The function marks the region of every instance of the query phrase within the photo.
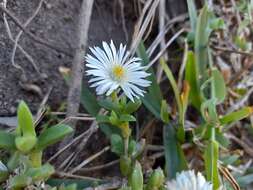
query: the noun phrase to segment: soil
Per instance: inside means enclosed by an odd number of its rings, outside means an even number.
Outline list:
[[[11,59],[13,46],[13,42],[9,39],[6,30],[3,20],[1,15],[0,22],[0,116],[11,116],[16,114],[17,103],[21,100],[25,100],[33,112],[36,112],[43,98],[52,86],[53,89],[49,97],[49,104],[53,109],[57,109],[66,99],[68,89],[59,72],[59,66],[71,67],[72,58],[34,42],[30,38],[23,34],[20,39],[19,44],[31,55],[38,67],[41,74],[38,74],[30,63],[18,49],[15,58],[15,63],[19,65],[24,69],[27,80],[23,81],[23,74],[11,64]],[[81,0],[45,0],[45,2],[37,15],[27,28],[33,34],[42,38],[58,47],[68,50],[72,55],[76,33],[76,29],[77,21]],[[112,38],[116,44],[122,43],[126,43],[126,36],[123,28],[120,9],[118,1],[96,0],[93,9],[90,27],[88,43],[89,46],[100,45],[102,41],[110,41]],[[23,23],[32,15],[39,3],[39,0],[9,0],[7,6],[8,9]],[[127,32],[130,38],[136,18],[132,12],[125,12],[125,21]],[[20,29],[8,18],[10,28],[14,38]],[[133,10],[132,1],[124,0],[125,10]],[[27,85],[32,88],[33,90],[23,86]]]

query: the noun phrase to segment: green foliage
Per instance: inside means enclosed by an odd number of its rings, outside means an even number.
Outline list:
[[[196,65],[195,56],[193,52],[191,51],[189,51],[187,57],[187,61],[185,71],[185,80],[189,83],[190,87],[189,100],[192,105],[199,110],[200,110],[200,106],[202,101],[202,97],[200,91],[200,84],[198,78],[197,68]]]
[[[10,181],[10,185],[9,185],[11,189],[17,190],[28,186],[32,184],[32,178],[23,174],[22,175],[18,175],[11,178]]]
[[[163,185],[165,180],[165,177],[163,172],[161,168],[157,168],[159,169],[154,170],[151,175],[146,186],[145,190],[156,190],[160,189]]]
[[[174,178],[176,175],[176,173],[187,169],[187,163],[182,149],[179,142],[178,142],[175,129],[171,124],[170,124],[163,126],[163,139],[165,151],[165,157],[166,165],[165,172],[169,178]]]
[[[0,131],[0,148],[3,149],[11,150],[15,149],[15,135],[4,131]]]
[[[73,132],[73,129],[70,127],[66,125],[62,124],[58,124],[58,125],[53,126],[44,130],[39,136],[38,138],[38,142],[36,145],[36,149],[38,150],[42,150],[49,146],[58,142],[64,138],[66,136]]]
[[[51,178],[47,180],[46,183],[47,184],[53,187],[58,187],[62,190],[83,190],[85,188],[91,187],[102,184],[108,181],[97,180],[95,179],[61,179]],[[68,189],[71,188],[73,189]]]
[[[236,122],[250,116],[253,112],[253,108],[251,107],[243,107],[243,108],[237,111],[233,112],[230,113],[224,116],[223,116],[219,119],[221,124],[224,125],[230,124],[231,123]]]
[[[189,16],[190,18],[191,28],[193,31],[192,30],[193,34],[195,31],[197,19],[197,12],[195,4],[193,0],[187,0],[187,4]]]
[[[212,71],[212,72],[211,76],[213,80],[212,84],[212,88],[211,90],[213,94],[212,96],[216,99],[216,104],[220,104],[221,103],[225,100],[226,94],[226,87],[224,79],[222,75],[218,69],[214,68]]]
[[[159,86],[156,80],[156,78],[154,72],[152,68],[148,68],[148,73],[152,74],[146,79],[150,81],[152,81],[151,86],[149,86],[146,93],[144,98],[141,98],[141,99],[143,103],[150,112],[153,113],[156,118],[160,119],[160,113],[162,98],[162,94]],[[143,61],[144,65],[148,65],[149,61],[148,55],[147,54],[143,42],[140,44],[137,52],[139,56]]]
[[[160,116],[161,114],[161,120],[165,123],[167,123],[165,124],[169,123],[169,119],[168,108],[167,102],[164,100],[163,99],[161,107],[161,111]]]
[[[17,113],[18,115],[18,126],[16,131],[17,135],[15,139],[15,143],[17,148],[22,152],[26,153],[32,149],[35,145],[37,141],[35,129],[32,115],[27,105],[22,101],[21,101],[18,107]]]
[[[204,154],[205,161],[205,165],[207,176],[207,180],[211,181],[213,185],[214,190],[218,189],[220,185],[219,181],[218,166],[218,164],[219,146],[217,142],[218,141],[212,140],[209,142]]]
[[[36,136],[35,130],[34,126],[33,117],[28,107],[24,101],[21,101],[19,104],[17,112],[18,116],[18,124],[17,133],[22,135],[25,136]]]
[[[211,33],[207,31],[208,29],[208,20],[209,16],[208,9],[207,5],[205,5],[200,12],[200,13],[197,20],[196,31],[194,44],[194,48],[196,64],[196,69],[198,78],[202,79],[200,80],[205,80],[206,76],[205,78],[206,73],[205,73],[207,65],[208,65],[208,52],[207,54],[208,49],[208,45],[209,33]]]
[[[0,131],[0,148],[8,151],[11,155],[6,166],[0,161],[0,181],[2,182],[9,179],[9,189],[21,189],[33,184],[39,181],[44,181],[48,179],[54,172],[54,168],[49,164],[42,165],[42,158],[43,150],[48,146],[60,141],[60,140],[73,131],[72,128],[66,125],[58,125],[45,129],[37,138],[37,136],[32,115],[28,107],[25,102],[21,101],[18,107],[18,125],[15,132],[8,132]],[[10,175],[14,170],[19,172],[14,174]]]
[[[120,170],[123,176],[127,176],[126,177],[131,174],[131,167],[132,161],[130,157],[124,155],[120,157]]]
[[[165,173],[169,179],[175,178],[177,173],[188,169],[188,164],[181,146],[185,142],[194,144],[204,160],[206,178],[213,184],[213,189],[218,190],[221,184],[218,167],[221,160],[223,165],[233,164],[238,161],[238,156],[234,155],[226,159],[219,157],[219,148],[226,149],[230,143],[224,134],[229,124],[236,122],[251,115],[253,111],[251,107],[246,107],[234,112],[222,116],[217,108],[228,99],[226,85],[222,73],[214,66],[211,49],[209,46],[210,38],[214,31],[224,29],[225,25],[223,20],[216,17],[213,11],[206,5],[200,10],[199,15],[193,0],[187,0],[191,29],[188,35],[188,43],[186,47],[189,46],[192,51],[186,50],[185,71],[183,81],[177,81],[170,67],[162,57],[160,61],[161,66],[168,80],[170,86],[173,92],[177,108],[176,112],[171,112],[170,106],[164,98],[152,68],[148,68],[149,77],[148,78],[152,83],[144,97],[134,102],[127,100],[123,93],[119,98],[116,90],[110,97],[98,101],[85,85],[82,86],[81,98],[81,102],[83,106],[96,120],[103,131],[110,140],[111,151],[119,157],[121,174],[128,179],[128,183],[120,189],[135,190],[160,190],[164,188],[164,172],[160,169],[155,169],[144,183],[142,168],[140,162],[145,145],[145,141],[140,141],[132,139],[132,129],[130,124],[138,121],[138,115],[134,115],[143,102],[148,111],[152,113],[158,120],[163,122],[163,142],[165,158]],[[42,132],[38,139],[35,134],[28,137],[36,137],[36,140],[29,146],[24,148],[23,139],[17,140],[16,136],[5,137],[10,140],[0,140],[0,147],[10,147],[14,148],[19,147],[19,153],[30,153],[36,150],[40,150],[53,143],[65,136],[64,126],[61,134],[60,130],[58,136],[50,136],[53,132],[54,126]],[[186,130],[186,113],[189,103],[197,109],[196,122],[197,127]],[[238,28],[238,35],[234,40],[239,49],[246,51],[252,49],[247,42],[247,39],[242,37]],[[150,61],[143,42],[139,45],[138,54],[143,61],[143,65],[147,66]],[[250,182],[250,174],[247,176],[239,176],[240,182],[245,184]],[[17,132],[21,139],[27,133],[22,131],[22,126]],[[9,164],[16,166],[18,156],[12,158],[14,164]],[[249,7],[245,7],[239,9],[243,12],[248,11]],[[70,77],[66,75],[65,78],[69,81]],[[40,155],[35,152],[34,157]],[[178,86],[178,82],[184,83]],[[245,26],[249,25],[246,21]]]
[[[129,178],[129,182],[128,182],[130,187],[131,187],[132,190],[143,190],[143,185],[144,181],[142,172],[142,168],[139,162],[137,160],[133,165],[133,167]]]
[[[124,144],[123,140],[121,136],[117,134],[112,134],[111,137],[110,142],[111,140],[111,151],[115,153],[119,156],[123,154],[124,152]]]
[[[177,132],[178,139],[182,142],[183,142],[185,138],[184,125],[184,117],[187,105],[188,99],[188,92],[186,92],[187,94],[185,98],[181,98],[180,92],[178,88],[177,84],[172,72],[169,67],[168,67],[163,59],[162,58],[160,62],[161,64],[163,69],[167,77],[168,78],[173,90],[177,104],[178,111],[179,115],[179,126]],[[182,94],[183,96],[186,94]]]

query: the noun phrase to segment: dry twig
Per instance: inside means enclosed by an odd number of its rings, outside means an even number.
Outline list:
[[[72,169],[69,173],[71,173],[71,174],[76,172],[89,163],[98,157],[101,156],[101,155],[109,150],[110,150],[110,146],[106,146],[106,147],[102,149],[102,150],[91,156],[85,160],[80,164],[76,167]]]
[[[87,44],[88,36],[89,25],[92,11],[94,0],[83,0],[80,11],[78,24],[77,31],[77,38],[75,55],[73,60],[72,67],[72,75],[70,85],[71,83],[70,88],[68,94],[67,117],[76,116],[79,110],[80,100],[81,91],[81,87],[84,70],[83,58],[84,58],[86,48]],[[72,139],[74,134],[70,136],[63,141],[60,145],[60,149],[68,144]],[[59,162],[66,157],[63,153],[62,157],[59,157]],[[72,127],[76,126],[75,125],[75,122],[71,123]],[[65,151],[66,155],[69,153]]]

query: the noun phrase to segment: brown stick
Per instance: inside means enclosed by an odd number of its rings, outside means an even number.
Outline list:
[[[36,42],[49,48],[65,54],[66,55],[72,57],[72,55],[66,50],[64,50],[49,43],[47,41],[36,36],[27,30],[19,20],[19,19],[16,18],[8,9],[1,5],[0,6],[0,11],[4,13],[11,18],[11,19],[25,34],[29,37]]]
[[[84,63],[83,65],[85,52],[88,38],[88,34],[90,19],[94,0],[83,0],[79,16],[77,35],[76,49],[74,58],[72,64],[72,71],[71,84],[69,89],[68,98],[67,103],[68,101],[67,110],[67,117],[69,117],[76,116],[78,113],[80,102],[81,87],[84,70]],[[73,139],[73,135],[67,138],[61,143],[60,148],[64,147],[66,145]],[[68,153],[68,151],[67,151],[59,157],[59,163]],[[69,124],[73,127],[75,126],[76,122],[72,122]]]

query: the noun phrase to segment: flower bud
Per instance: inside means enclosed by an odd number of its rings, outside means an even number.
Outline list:
[[[128,176],[131,170],[131,159],[129,157],[125,156],[121,156],[120,161],[120,170],[123,176]]]
[[[154,171],[153,172],[150,177],[147,185],[147,190],[157,190],[163,185],[165,177],[163,172],[161,168],[159,168]]]
[[[129,178],[129,185],[130,185],[132,190],[143,190],[143,178],[142,169],[140,163],[137,161],[136,161],[132,169],[132,172]]]

